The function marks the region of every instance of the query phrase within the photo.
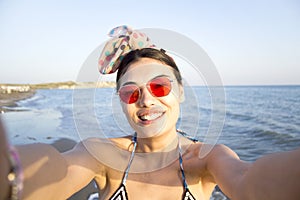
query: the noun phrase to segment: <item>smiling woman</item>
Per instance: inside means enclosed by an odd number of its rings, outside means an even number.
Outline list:
[[[162,133],[164,129],[170,130],[175,128],[175,125],[178,119],[180,110],[179,106],[180,98],[181,100],[180,94],[183,89],[181,85],[176,80],[172,68],[166,65],[159,64],[159,62],[145,57],[136,62],[131,64],[124,76],[119,81],[121,86],[119,93],[123,90],[121,89],[129,83],[136,85],[140,92],[139,96],[136,99],[135,103],[129,104],[122,102],[122,108],[130,124],[134,130],[138,130],[138,137],[149,137],[150,135],[154,136],[155,134]],[[167,87],[168,93],[162,93],[164,96],[155,96],[153,90],[143,86],[149,82],[153,84],[154,81],[158,82],[159,79],[164,82],[158,83],[161,84],[154,89],[158,90],[162,90],[161,87]],[[171,85],[170,79],[175,80]],[[164,84],[168,86],[160,86]]]
[[[180,106],[184,99],[184,89],[179,71],[174,61],[165,51],[155,47],[147,36],[126,26],[116,27],[111,32],[112,40],[108,41],[102,52],[99,60],[100,72],[106,74],[118,71],[117,82],[117,89],[122,109],[128,122],[135,133],[124,137],[108,138],[90,137],[80,142],[71,150],[63,153],[59,153],[49,145],[43,144],[24,145],[17,147],[24,173],[24,189],[22,195],[23,199],[65,199],[81,189],[93,180],[97,183],[99,194],[99,199],[182,199],[186,200],[203,199],[210,199],[211,193],[217,184],[229,198],[236,199],[300,199],[298,184],[300,176],[300,149],[265,156],[252,163],[247,163],[240,160],[237,154],[225,145],[216,145],[204,143],[192,138],[182,131],[177,130],[176,126],[180,113]],[[8,169],[12,166],[9,162],[5,162],[4,166],[1,170],[1,182],[7,186],[6,174]],[[5,148],[1,150],[1,155],[11,154]],[[204,150],[208,150],[204,156],[199,154]],[[3,186],[6,195],[8,189]],[[1,132],[1,137],[5,135]]]

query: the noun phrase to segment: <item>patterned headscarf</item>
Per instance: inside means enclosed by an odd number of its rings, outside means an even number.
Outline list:
[[[133,30],[129,27],[124,25],[125,26],[120,26],[113,29],[108,34],[112,39],[108,41],[102,51],[98,62],[99,70],[101,74],[109,74],[113,73],[118,70],[120,63],[126,54],[133,50],[145,48],[149,48],[156,47],[150,41],[147,35],[138,31]]]

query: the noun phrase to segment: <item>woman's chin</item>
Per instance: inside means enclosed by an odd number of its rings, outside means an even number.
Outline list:
[[[160,120],[154,120],[140,121],[137,123],[131,124],[133,129],[138,133],[138,137],[141,138],[146,138],[155,137],[159,135],[164,129],[166,125],[166,120],[162,118],[158,119]]]

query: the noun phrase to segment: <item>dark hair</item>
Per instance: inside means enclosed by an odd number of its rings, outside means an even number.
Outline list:
[[[152,48],[142,48],[144,49],[140,49],[134,50],[125,55],[120,64],[117,74],[116,80],[117,86],[117,91],[120,87],[119,82],[120,78],[124,75],[129,67],[129,65],[133,63],[134,62],[138,61],[143,58],[150,58],[158,61],[171,67],[172,67],[175,76],[179,84],[182,84],[182,78],[178,68],[176,64],[172,58],[165,53],[165,50],[162,49],[160,50]]]

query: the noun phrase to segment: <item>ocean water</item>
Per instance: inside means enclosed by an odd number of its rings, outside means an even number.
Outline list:
[[[300,147],[300,86],[228,86],[222,89],[225,93],[225,99],[221,94],[213,103],[211,89],[204,87],[192,87],[187,89],[185,100],[182,104],[181,116],[178,123],[179,128],[201,140],[210,138],[210,142],[225,144],[234,150],[243,160],[253,161],[265,154],[274,152],[291,150]],[[122,113],[117,96],[113,88],[100,88],[98,89],[58,90],[38,90],[35,96],[29,99],[19,102],[14,112],[10,112],[1,114],[7,128],[10,141],[14,144],[23,144],[35,142],[43,142],[50,143],[61,138],[66,138],[78,141],[84,138],[97,136],[102,137],[114,137],[133,133]],[[212,199],[227,199],[220,192],[215,191]],[[216,130],[217,133],[212,134],[208,132]],[[219,127],[214,129],[216,123]]]

